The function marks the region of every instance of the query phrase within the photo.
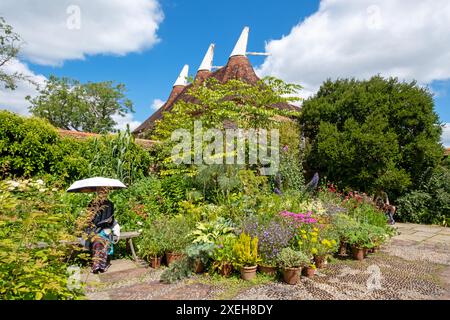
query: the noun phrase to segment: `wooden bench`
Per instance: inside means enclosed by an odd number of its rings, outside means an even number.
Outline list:
[[[134,246],[132,239],[138,237],[141,233],[137,231],[131,231],[129,232],[121,232],[121,234],[119,240],[125,240],[129,245],[134,261],[139,263],[140,261],[137,255],[136,254]],[[69,241],[61,240],[60,242],[61,244],[72,245],[80,245],[84,246],[84,241],[82,238],[78,238],[78,241]],[[35,247],[40,248],[44,248],[48,247],[48,244],[44,242],[38,242]]]
[[[121,240],[125,240],[129,245],[132,255],[132,256],[135,261],[135,262],[139,262],[139,259],[136,254],[133,243],[132,239],[138,237],[140,234],[140,232],[136,231],[132,231],[128,232],[123,232],[121,233],[119,241]]]

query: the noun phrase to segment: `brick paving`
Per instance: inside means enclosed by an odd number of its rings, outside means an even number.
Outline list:
[[[230,291],[231,284],[211,281],[209,276],[202,275],[174,284],[160,283],[159,278],[162,271],[143,267],[130,260],[114,260],[106,273],[98,275],[86,273],[84,278],[87,283],[86,294],[88,299],[103,300],[147,300],[152,299],[189,300],[216,299],[227,296],[227,290],[231,292],[231,299],[296,299],[300,300],[311,299],[433,299],[450,299],[450,228],[398,223],[396,226],[399,234],[393,238],[389,244],[383,247],[380,253],[370,256],[361,263],[350,259],[336,260],[318,273],[313,280],[302,277],[299,285],[291,286],[275,281],[262,285],[246,286]],[[374,271],[380,275],[378,286],[369,290],[368,284],[373,281]]]

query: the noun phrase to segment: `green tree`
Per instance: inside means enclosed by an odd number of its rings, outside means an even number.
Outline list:
[[[195,83],[189,88],[188,95],[185,99],[179,99],[170,112],[165,112],[162,119],[157,122],[154,129],[148,135],[151,139],[164,142],[156,148],[159,148],[158,155],[162,169],[168,174],[183,172],[188,172],[185,167],[175,165],[170,158],[171,150],[174,144],[170,139],[173,131],[179,129],[186,129],[192,134],[194,130],[194,121],[201,121],[203,131],[212,128],[223,131],[227,128],[253,129],[279,129],[281,144],[290,146],[290,150],[298,150],[300,133],[297,120],[299,115],[298,110],[292,107],[291,103],[298,100],[296,94],[301,86],[285,83],[278,79],[268,77],[260,80],[255,86],[238,80],[230,80],[225,83],[221,83],[213,77],[200,84]],[[208,143],[203,140],[204,146]],[[297,162],[301,159],[297,156]],[[225,156],[225,152],[221,155]]]
[[[267,129],[277,127],[281,121],[274,121],[274,118],[296,118],[299,114],[297,110],[275,107],[281,105],[286,105],[299,99],[294,96],[301,87],[291,84],[287,84],[280,80],[268,77],[261,80],[256,86],[237,80],[231,80],[225,83],[221,83],[214,78],[210,78],[201,84],[192,86],[188,93],[190,97],[186,100],[180,99],[170,112],[165,112],[163,119],[157,122],[155,129],[152,133],[152,138],[161,141],[169,139],[173,130],[182,128],[192,129],[195,120],[202,121],[203,128],[212,128],[223,129],[232,124],[239,128],[263,128]]]
[[[134,112],[131,101],[125,97],[125,86],[122,84],[115,84],[111,81],[95,83],[91,82],[84,84],[68,78],[58,78],[52,75],[47,82],[45,87],[41,89],[38,96],[34,98],[28,96],[27,99],[31,104],[29,108],[32,114],[39,117],[47,119],[55,126],[63,129],[101,133],[115,131],[113,127],[117,124],[112,117],[117,114],[124,117],[128,112]]]
[[[367,81],[347,80],[327,81],[322,85],[317,94],[304,102],[301,120],[305,135],[309,143],[306,165],[309,170],[317,170],[341,187],[371,192],[382,189],[388,192],[394,198],[402,193],[409,187],[417,188],[422,173],[429,167],[436,167],[442,157],[442,146],[440,142],[441,128],[438,117],[434,110],[433,96],[428,89],[418,86],[416,82],[400,82],[394,78],[386,79],[376,76]]]
[[[14,90],[17,86],[17,82],[21,80],[25,80],[27,78],[19,72],[10,73],[4,70],[8,63],[15,59],[19,52],[22,41],[20,36],[14,32],[12,27],[8,25],[3,17],[0,17],[0,82],[4,87],[5,89],[9,89]]]

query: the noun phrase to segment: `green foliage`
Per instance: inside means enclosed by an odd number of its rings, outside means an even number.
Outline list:
[[[22,74],[18,72],[11,73],[4,70],[4,67],[10,62],[17,57],[22,41],[21,37],[13,30],[12,26],[8,25],[3,17],[0,17],[0,82],[5,89],[9,89],[14,90],[17,86],[17,82],[21,80],[27,80],[27,78]]]
[[[305,187],[305,184],[303,172],[303,168],[300,157],[295,153],[288,149],[281,152],[280,163],[280,170],[279,170],[281,181],[281,186],[280,190],[285,191],[290,190],[299,191],[303,191]]]
[[[137,247],[140,256],[145,259],[146,258],[160,257],[164,254],[167,244],[164,235],[161,231],[164,227],[166,221],[160,218],[161,219],[148,220],[138,240]]]
[[[346,229],[345,236],[346,242],[353,246],[357,248],[372,248],[381,244],[387,239],[386,231],[382,228],[365,223],[355,224],[353,228]]]
[[[183,258],[172,263],[168,268],[164,270],[160,277],[160,281],[171,284],[186,278],[190,277],[193,273],[193,260],[187,257],[183,257]]]
[[[306,266],[310,261],[309,257],[304,253],[300,251],[297,251],[293,249],[288,247],[283,249],[278,256],[277,262],[280,268],[297,268]]]
[[[60,138],[55,128],[46,121],[35,117],[25,118],[6,111],[0,111],[0,174],[4,177],[24,177],[52,175],[55,180],[70,183],[78,179],[96,175],[100,175],[113,178],[117,178],[128,184],[147,175],[152,160],[149,154],[139,146],[135,144],[134,139],[129,132],[122,132],[114,136],[108,136],[80,141],[69,138]]]
[[[235,229],[231,221],[227,220],[221,216],[217,220],[210,222],[197,222],[195,230],[190,234],[193,239],[193,243],[217,243],[218,240],[224,237],[232,235]]]
[[[169,219],[164,219],[165,221],[161,227],[159,231],[162,243],[166,243],[165,244],[164,248],[166,252],[172,252],[179,253],[183,252],[188,245],[192,243],[190,235],[192,231],[193,227],[193,223],[189,220],[182,216],[175,216]]]
[[[216,245],[217,245],[213,253],[213,257],[214,263],[213,261],[212,269],[221,271],[226,265],[233,263],[234,259],[234,246],[236,242],[236,236],[230,236],[228,237],[223,237],[217,241]]]
[[[273,107],[280,103],[288,103],[299,99],[292,97],[301,87],[294,85],[286,84],[279,80],[272,78],[263,79],[255,86],[246,83],[238,80],[231,80],[223,84],[212,77],[199,85],[195,85],[190,89],[189,94],[195,102],[178,101],[170,112],[165,113],[163,119],[158,122],[152,135],[153,139],[160,141],[168,140],[174,130],[184,128],[193,132],[194,120],[202,121],[204,128],[213,128],[224,129],[224,124],[231,122],[235,123],[239,128],[271,128],[277,123],[272,120],[276,116],[282,116],[297,117],[298,112],[282,110]]]
[[[358,222],[362,223],[366,223],[380,227],[385,228],[392,228],[387,224],[388,220],[384,212],[376,208],[373,204],[365,203],[361,203],[356,206],[352,206],[348,211],[348,215],[353,218]]]
[[[134,138],[131,134],[129,130],[119,133],[113,136],[102,136],[98,138],[91,139],[86,143],[85,156],[89,160],[88,171],[88,176],[100,176],[118,179],[127,184],[131,184],[134,181],[143,177],[148,174],[151,161],[150,155],[134,142]]]
[[[24,118],[7,111],[0,111],[0,169],[3,176],[31,176],[51,172],[51,167],[54,161],[55,144],[58,142],[58,135],[55,129],[45,121],[37,118]]]
[[[400,220],[418,223],[440,224],[446,226],[450,225],[450,169],[440,166],[439,167],[425,171],[422,177],[419,188],[410,192],[397,200],[398,206],[398,210],[397,215]]]
[[[247,267],[256,266],[260,260],[258,253],[258,237],[252,237],[246,233],[242,233],[236,241],[233,247],[233,254],[234,258],[233,265],[236,267]]]
[[[136,181],[126,189],[115,191],[111,194],[110,199],[114,204],[117,218],[122,228],[129,231],[136,230],[142,228],[142,224],[148,219],[152,220],[158,217],[158,214],[165,213],[163,204],[161,203],[163,200],[162,196],[161,181],[153,176],[149,176]]]
[[[121,84],[114,85],[112,81],[96,83],[89,82],[81,85],[78,81],[66,78],[58,78],[55,76],[50,76],[44,88],[40,90],[39,95],[33,98],[27,97],[31,104],[29,108],[32,114],[39,117],[47,119],[50,123],[57,127],[65,129],[98,133],[104,133],[114,131],[114,127],[117,123],[112,117],[116,115],[123,116],[129,112],[133,112],[132,102],[125,97],[125,86]]]
[[[192,244],[186,248],[186,254],[188,258],[199,261],[204,264],[206,265],[209,261],[213,255],[214,250],[216,246],[214,243],[194,243]]]
[[[304,102],[301,118],[305,135],[310,143],[307,164],[308,170],[317,170],[340,187],[369,192],[384,190],[394,198],[405,192],[408,187],[417,187],[421,173],[428,167],[436,167],[442,156],[442,148],[440,141],[441,129],[438,116],[434,111],[432,94],[426,89],[419,87],[415,82],[409,83],[400,82],[396,79],[384,79],[378,76],[366,81],[348,80],[326,81],[315,96]]]
[[[70,257],[76,248],[61,243],[62,240],[72,240],[68,234],[64,222],[66,215],[59,201],[60,193],[52,190],[41,180],[29,180],[25,181],[16,181],[0,182],[0,196],[8,201],[0,203],[0,275],[0,296],[4,299],[75,299],[82,296],[81,288],[71,290],[67,288],[69,276],[67,269],[73,262]],[[47,245],[42,247],[43,242]]]

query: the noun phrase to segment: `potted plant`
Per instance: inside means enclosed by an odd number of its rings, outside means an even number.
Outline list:
[[[314,264],[318,269],[322,268],[327,264],[327,256],[337,251],[337,246],[338,244],[336,239],[334,239],[335,235],[329,230],[325,229],[321,230],[318,238],[313,245],[311,252],[313,255]]]
[[[283,278],[284,282],[291,285],[295,285],[299,282],[300,278],[301,271],[303,266],[307,264],[309,261],[308,257],[301,251],[296,251],[291,248],[284,248],[278,256],[278,264],[283,272]]]
[[[345,214],[339,214],[334,217],[332,222],[334,230],[339,238],[339,242],[338,255],[341,256],[347,256],[347,247],[349,246],[348,239],[348,234],[351,229],[355,227],[358,223],[352,218]]]
[[[193,268],[195,273],[202,273],[204,270],[206,265],[209,261],[213,254],[214,247],[215,247],[213,243],[194,243],[187,247],[186,252],[187,257],[193,261]]]
[[[141,257],[147,260],[152,268],[159,268],[161,264],[162,258],[164,254],[165,248],[165,240],[161,236],[159,231],[162,226],[162,221],[157,219],[144,226],[139,242],[137,244],[137,248],[139,253]]]
[[[237,238],[233,235],[228,235],[230,236],[225,236],[218,239],[212,254],[213,261],[212,265],[212,269],[218,271],[222,276],[227,277],[231,275],[233,271],[233,258],[234,260],[233,252],[233,248]]]
[[[295,229],[282,218],[276,218],[269,221],[262,221],[259,219],[251,217],[243,225],[243,231],[246,232],[252,236],[258,238],[258,253],[260,258],[260,262],[258,266],[258,271],[264,274],[275,275],[277,271],[277,257],[284,248],[288,247],[295,233]]]
[[[364,260],[366,251],[371,245],[368,229],[365,224],[358,224],[353,227],[348,229],[346,233],[346,238],[347,236],[348,242],[352,248],[352,254],[354,259],[360,261]]]
[[[235,267],[240,268],[241,276],[242,280],[252,280],[256,276],[257,266],[260,259],[258,255],[258,238],[256,237],[253,238],[249,235],[243,232],[236,241],[233,247],[233,253],[234,259],[233,263]]]
[[[168,266],[172,263],[179,260],[183,257],[185,248],[189,245],[190,241],[190,237],[191,227],[190,223],[183,217],[177,216],[165,222],[164,226],[160,230],[161,236],[165,243],[165,250],[166,262]]]
[[[314,276],[317,268],[315,264],[314,263],[310,263],[303,269],[303,273],[306,277],[310,278]]]

